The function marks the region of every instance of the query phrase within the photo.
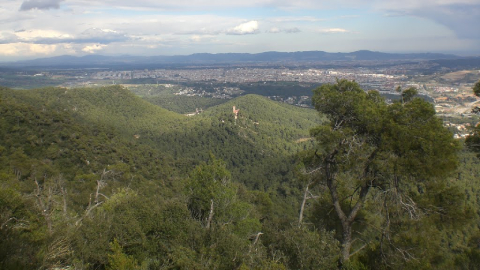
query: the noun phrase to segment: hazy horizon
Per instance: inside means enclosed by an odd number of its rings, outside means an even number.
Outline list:
[[[157,55],[145,55],[123,54],[102,54],[98,53],[90,54],[84,54],[74,55],[70,54],[56,55],[47,56],[33,57],[20,58],[13,60],[8,60],[0,59],[0,63],[13,63],[33,60],[37,60],[53,58],[58,57],[68,57],[70,56],[80,58],[84,57],[89,56],[95,57],[96,56],[120,58],[123,57],[163,57],[190,56],[200,54],[220,55],[223,54],[250,54],[252,55],[266,53],[286,53],[309,52],[323,52],[332,54],[341,53],[354,53],[360,51],[368,51],[376,53],[397,54],[435,54],[452,55],[460,57],[480,57],[480,55],[476,55],[460,54],[448,52],[428,52],[430,51],[422,52],[386,52],[382,51],[360,50],[348,52],[331,52],[319,50],[314,51],[267,51],[255,53],[245,52],[237,52],[215,53],[207,53],[203,52],[187,54]]]

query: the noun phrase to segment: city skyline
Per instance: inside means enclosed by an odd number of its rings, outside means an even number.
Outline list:
[[[0,4],[0,61],[11,61],[63,55],[81,56],[90,54],[117,55],[127,54],[144,56],[163,55],[185,55],[197,53],[256,53],[268,51],[307,51],[350,52],[360,50],[368,50],[397,53],[428,52],[451,53],[461,55],[480,55],[480,32],[477,27],[480,23],[480,2],[476,0],[442,0],[410,1],[380,1],[344,0],[335,2],[303,0],[293,2],[278,0],[243,1],[236,3],[200,0],[194,1],[179,0],[174,2],[141,0],[133,2],[123,0],[95,2],[83,0],[7,0]]]

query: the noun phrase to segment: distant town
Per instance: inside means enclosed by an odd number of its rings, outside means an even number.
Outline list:
[[[374,73],[379,71],[365,69],[357,70],[351,70],[347,69],[343,70],[303,69],[292,69],[284,68],[280,69],[268,68],[245,68],[226,69],[224,68],[204,69],[191,69],[169,70],[165,69],[125,71],[100,71],[91,75],[91,78],[96,80],[135,79],[151,78],[161,80],[168,80],[180,82],[193,81],[214,81],[236,83],[243,83],[265,81],[288,81],[318,83],[328,83],[333,82],[339,77],[357,81],[363,84],[369,84],[383,90],[387,90],[392,87],[392,82],[406,80],[406,75],[389,75],[397,71],[391,70],[387,70],[382,73]]]

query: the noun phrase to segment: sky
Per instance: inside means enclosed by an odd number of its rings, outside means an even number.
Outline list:
[[[256,53],[270,51],[292,52],[304,51],[350,52],[361,50],[401,53],[424,52],[437,52],[476,56],[480,55],[480,0],[339,0],[335,1],[313,0],[239,0],[235,1],[219,0],[105,0],[101,1],[83,0],[0,0],[0,61],[11,61],[65,55],[81,56],[90,54],[111,55],[186,55],[196,53]]]

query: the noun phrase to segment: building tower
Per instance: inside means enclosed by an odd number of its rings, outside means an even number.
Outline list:
[[[235,116],[235,121],[238,117],[238,115],[239,109],[236,109],[236,106],[233,106],[233,112]]]

